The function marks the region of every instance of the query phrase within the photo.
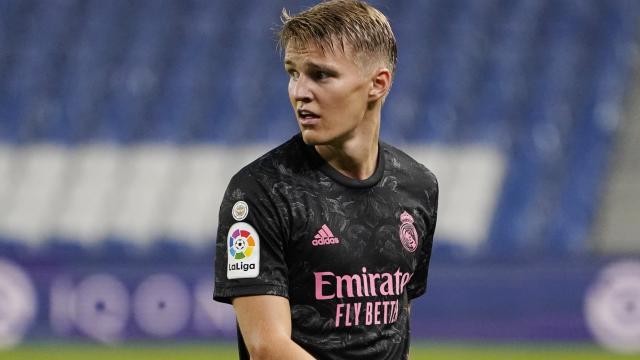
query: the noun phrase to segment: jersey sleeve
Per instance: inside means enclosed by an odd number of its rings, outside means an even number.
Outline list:
[[[430,260],[437,217],[438,199],[439,192],[437,180],[431,173],[429,188],[426,192],[426,199],[425,223],[428,229],[422,239],[421,245],[418,256],[418,261],[416,269],[407,287],[408,295],[408,299],[413,299],[418,297],[425,293],[427,281],[428,271]]]
[[[282,210],[270,189],[259,181],[248,171],[242,171],[233,177],[225,193],[220,209],[216,244],[215,263],[214,300],[230,304],[234,297],[254,295],[272,295],[288,297],[288,274],[285,258],[285,248],[287,232],[283,226]]]

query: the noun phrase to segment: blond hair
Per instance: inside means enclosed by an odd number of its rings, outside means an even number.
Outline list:
[[[283,9],[281,20],[283,24],[279,32],[279,45],[281,49],[286,49],[288,44],[301,49],[313,44],[323,51],[333,52],[336,45],[340,45],[340,49],[344,54],[345,46],[350,46],[361,62],[369,62],[373,59],[384,63],[393,74],[395,70],[397,61],[397,47],[395,37],[388,20],[384,14],[367,3],[357,0],[330,0],[316,5],[296,15],[290,15],[287,10]]]

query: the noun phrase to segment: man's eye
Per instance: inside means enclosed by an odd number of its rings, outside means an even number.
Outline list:
[[[314,74],[316,79],[321,80],[325,79],[329,77],[329,74],[323,71],[319,71]]]
[[[295,80],[297,80],[299,78],[299,74],[298,72],[293,70],[289,70],[288,73],[290,77],[291,78]]]

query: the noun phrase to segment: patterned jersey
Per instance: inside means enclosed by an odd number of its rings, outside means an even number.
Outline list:
[[[435,176],[426,168],[399,150],[380,142],[377,169],[367,180],[356,180],[345,176],[334,169],[297,135],[244,168],[232,178],[222,201],[216,248],[214,299],[228,303],[235,297],[264,294],[287,297],[290,301],[292,321],[292,339],[317,359],[406,359],[409,351],[409,300],[424,294],[437,214],[438,188]],[[248,358],[240,337],[241,358]]]

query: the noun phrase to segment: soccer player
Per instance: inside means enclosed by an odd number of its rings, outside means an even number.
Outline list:
[[[349,359],[406,359],[409,351],[409,302],[424,293],[437,214],[438,187],[435,175],[401,151],[379,140],[381,109],[392,82],[397,56],[396,42],[388,20],[381,12],[364,2],[353,0],[335,0],[321,3],[294,16],[283,12],[283,24],[279,35],[284,54],[284,67],[289,76],[288,94],[301,132],[239,171],[231,180],[222,202],[216,248],[214,299],[233,304],[239,327],[240,359]]]

